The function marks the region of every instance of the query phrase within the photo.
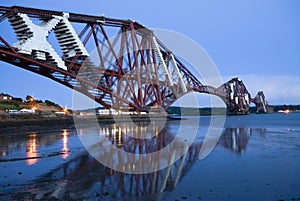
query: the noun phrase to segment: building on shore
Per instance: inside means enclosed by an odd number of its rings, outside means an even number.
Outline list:
[[[10,101],[14,98],[11,96],[7,94],[1,93],[0,93],[0,100],[6,101]]]

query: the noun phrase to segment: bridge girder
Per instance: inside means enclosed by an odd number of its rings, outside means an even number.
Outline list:
[[[0,59],[4,61],[54,80],[64,85],[74,89],[86,95],[107,108],[126,108],[138,111],[147,110],[152,107],[160,107],[167,108],[179,98],[192,91],[217,95],[224,100],[230,113],[237,114],[248,114],[249,106],[251,100],[259,105],[258,99],[251,99],[250,95],[243,83],[236,77],[218,88],[203,85],[183,63],[156,37],[153,32],[135,21],[114,19],[101,16],[93,16],[20,7],[8,7],[0,6],[0,22],[9,21],[16,34],[17,41],[12,45],[13,41],[6,39],[0,35]],[[44,31],[52,32],[59,44],[61,52],[58,59],[58,51],[53,52],[52,45]],[[27,47],[24,43],[32,44],[39,43],[49,48]],[[43,29],[44,37],[38,41],[39,33]],[[40,24],[33,23],[38,20]],[[78,34],[76,34],[74,26]]]
[[[267,113],[268,111],[268,105],[266,101],[265,96],[263,92],[264,91],[259,91],[256,96],[252,99],[251,100],[254,104],[255,102],[256,108],[256,113]]]

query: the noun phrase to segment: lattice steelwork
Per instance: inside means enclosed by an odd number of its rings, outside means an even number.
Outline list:
[[[86,95],[107,108],[125,108],[138,111],[147,111],[151,108],[167,108],[180,97],[192,91],[213,94],[221,97],[226,102],[229,112],[235,114],[244,114],[248,113],[250,101],[254,102],[266,111],[266,104],[263,94],[251,100],[250,95],[241,80],[234,79],[218,88],[203,85],[180,60],[155,36],[153,32],[135,21],[108,18],[101,16],[94,16],[54,11],[20,7],[6,7],[0,6],[0,19],[1,25],[9,29],[4,23],[9,23],[16,35],[16,41],[11,41],[11,37],[5,39],[3,32],[0,37],[0,59],[4,61],[47,77],[76,90]],[[48,39],[50,36],[55,39]]]

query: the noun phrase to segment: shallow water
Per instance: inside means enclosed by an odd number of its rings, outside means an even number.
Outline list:
[[[124,171],[129,172],[135,168],[140,167],[139,164],[127,163],[125,158],[115,158],[113,153],[103,148],[104,144],[100,139],[104,136],[112,144],[124,151],[137,154],[154,153],[168,146],[176,137],[180,129],[180,121],[168,121],[161,130],[156,124],[151,126],[141,123],[137,127],[131,127],[126,124],[102,124],[98,127],[86,127],[78,130],[68,129],[52,131],[45,127],[45,132],[31,132],[15,135],[11,133],[0,137],[0,200],[145,200],[300,200],[300,113],[292,113],[288,114],[278,114],[235,116],[226,117],[225,125],[217,144],[205,159],[198,159],[210,121],[210,117],[201,117],[199,126],[194,124],[195,117],[187,117],[185,126],[182,131],[188,136],[193,130],[197,132],[194,141],[186,152],[177,160],[172,165],[155,172],[144,174],[136,174],[124,173],[110,169],[98,162],[105,156],[112,156],[106,160],[109,164],[117,162],[124,166]],[[127,134],[140,135],[145,133],[153,136],[144,140],[136,140]],[[140,166],[146,168],[153,164],[157,167],[163,167],[161,162],[150,161]],[[179,147],[186,142],[188,138],[176,143]],[[89,144],[84,143],[86,138],[91,139]],[[90,154],[85,150],[90,147]]]

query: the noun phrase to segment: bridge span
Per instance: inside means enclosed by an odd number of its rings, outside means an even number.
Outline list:
[[[95,16],[71,13],[14,6],[10,7],[0,6],[0,24],[8,28],[1,29],[0,42],[0,60],[14,65],[46,77],[78,91],[93,99],[108,109],[127,108],[138,111],[147,111],[151,108],[168,108],[179,98],[186,94],[194,91],[218,96],[226,103],[229,114],[248,114],[250,102],[255,103],[257,107],[257,112],[267,112],[267,106],[264,94],[261,90],[255,97],[251,96],[243,82],[239,78],[234,78],[220,86],[206,86],[194,75],[189,67],[157,38],[151,30],[134,21],[109,18],[102,16]],[[97,59],[93,58],[90,50],[95,50]],[[8,38],[6,33],[13,33]]]

